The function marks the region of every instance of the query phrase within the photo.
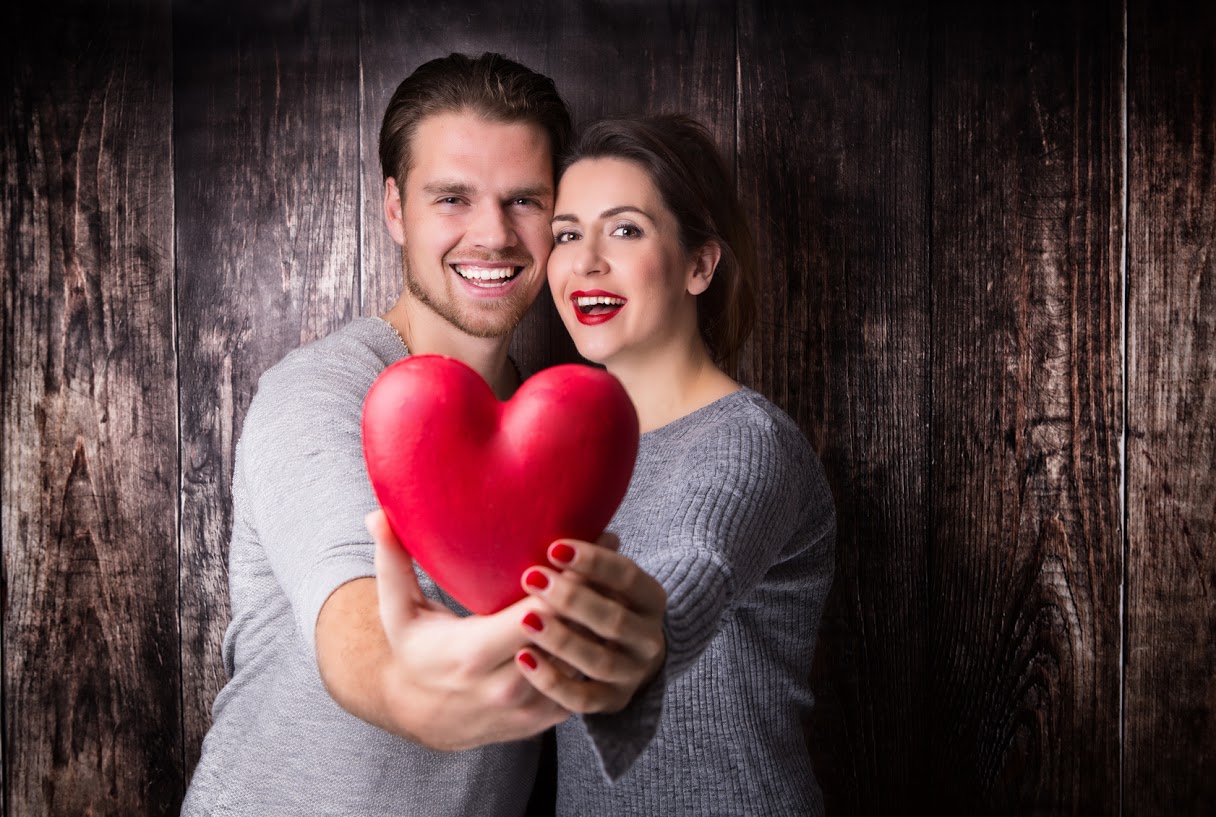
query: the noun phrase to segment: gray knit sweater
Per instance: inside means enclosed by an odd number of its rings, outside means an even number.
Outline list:
[[[517,815],[523,812],[535,775],[540,739],[493,745],[463,752],[435,753],[384,732],[344,712],[328,696],[317,672],[314,641],[316,617],[328,596],[347,580],[374,575],[373,556],[362,518],[376,506],[362,458],[360,423],[363,398],[377,376],[404,353],[391,328],[375,319],[358,319],[322,340],[295,351],[263,375],[242,429],[233,476],[234,507],[229,562],[231,620],[222,651],[229,680],[213,704],[213,720],[183,806],[182,815],[257,815],[261,817],[396,815]],[[639,804],[633,812],[661,814],[768,813],[736,796],[774,789],[781,803],[800,802],[792,791],[814,785],[800,745],[793,746],[797,718],[811,701],[802,683],[830,567],[831,511],[818,465],[791,423],[778,412],[765,435],[780,441],[790,460],[774,471],[758,449],[739,449],[746,460],[732,462],[728,451],[701,449],[710,489],[700,504],[648,505],[644,493],[673,487],[655,467],[654,441],[740,401],[767,405],[746,390],[644,438],[638,472],[613,527],[637,558],[637,526],[664,520],[685,557],[642,565],[660,577],[670,592],[668,673],[676,679],[669,688],[658,682],[639,694],[623,714],[568,721],[563,733],[581,722],[578,755],[567,739],[561,765],[563,802],[569,814],[592,814],[571,800],[571,787],[586,778],[589,810],[606,785],[603,768],[614,778],[626,773],[659,729],[658,739],[614,793],[632,799],[667,753],[676,753],[659,800]],[[696,683],[711,654],[738,636],[758,644],[757,623],[775,614],[781,634],[802,627],[809,636],[795,644],[780,636],[751,658],[763,677],[792,690],[758,695],[737,684],[700,705],[695,698],[716,687]],[[745,747],[730,775],[708,776],[728,791],[747,808],[701,809],[681,781],[700,786],[700,764],[720,747]],[[686,745],[667,736],[673,712],[715,713],[724,694],[749,712],[743,732],[732,716]],[[754,541],[746,531],[794,525],[791,515],[806,519],[806,530],[770,552],[766,536],[755,540],[765,554],[735,564],[730,544]],[[698,532],[685,541],[676,536],[681,516],[700,519],[708,514],[711,530],[740,530],[741,536],[722,542]],[[463,611],[420,570],[420,582],[427,595]],[[804,562],[811,554],[825,560],[828,573],[808,575]],[[782,498],[788,492],[807,508],[792,512]],[[759,773],[778,754],[777,772]],[[771,499],[737,503],[751,493]],[[727,478],[717,485],[715,460]],[[628,507],[645,513],[630,523]],[[792,553],[814,542],[803,557]]]
[[[658,731],[644,753],[615,784],[605,779],[586,727],[597,719],[570,720],[558,727],[558,815],[573,817],[648,815],[703,817],[711,815],[820,815],[824,810],[806,747],[802,724],[813,700],[808,682],[816,636],[833,572],[835,523],[832,498],[819,462],[789,417],[756,392],[745,388],[642,437],[638,461],[627,496],[609,526],[621,539],[621,551],[662,582],[668,593],[666,689]]]
[[[377,506],[362,459],[361,424],[362,401],[377,375],[403,355],[403,347],[391,328],[376,319],[358,319],[322,340],[296,350],[263,375],[247,415],[237,449],[234,476],[234,517],[229,559],[231,619],[222,651],[229,680],[213,704],[213,719],[183,807],[182,815],[248,815],[252,817],[380,817],[390,815],[522,815],[535,778],[540,738],[451,753],[434,752],[380,730],[344,712],[328,695],[318,674],[314,642],[316,617],[329,595],[347,580],[374,575],[373,550],[362,519]],[[420,570],[420,583],[429,596],[456,607]]]

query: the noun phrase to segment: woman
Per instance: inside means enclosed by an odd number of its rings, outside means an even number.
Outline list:
[[[629,706],[662,712],[653,733],[622,734],[614,751],[603,752],[604,713],[567,721],[558,728],[558,814],[568,815],[818,814],[823,808],[804,739],[803,720],[813,701],[808,681],[815,639],[833,570],[834,511],[821,466],[794,422],[772,403],[728,376],[750,328],[755,274],[752,242],[732,181],[706,130],[683,116],[602,121],[585,130],[563,167],[553,219],[555,245],[548,263],[548,281],[559,312],[580,353],[617,376],[635,403],[643,432],[634,478],[610,528],[620,538],[619,550],[662,584],[667,593],[666,654],[651,684]],[[610,674],[609,662],[552,660],[577,625],[547,612],[525,624],[535,646],[518,654],[525,677],[571,711],[582,711],[567,690]],[[564,542],[549,551],[555,566],[574,568],[595,556],[587,543]],[[530,593],[558,594],[564,573],[544,567],[544,580],[524,581]]]

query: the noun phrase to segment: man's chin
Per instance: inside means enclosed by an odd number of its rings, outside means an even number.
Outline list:
[[[450,293],[448,298],[443,301],[433,298],[414,282],[407,278],[406,289],[415,301],[424,306],[440,318],[466,335],[484,339],[509,337],[517,327],[528,310],[528,304],[521,304],[516,298],[508,298],[495,304],[484,303],[480,304],[454,303]]]
[[[522,318],[521,316],[509,319],[501,317],[491,321],[463,320],[459,322],[453,322],[461,331],[471,336],[484,339],[501,338],[509,338],[518,326]]]
[[[514,304],[501,304],[493,309],[463,309],[446,313],[437,311],[442,318],[465,334],[482,339],[509,338],[520,323],[528,308]]]

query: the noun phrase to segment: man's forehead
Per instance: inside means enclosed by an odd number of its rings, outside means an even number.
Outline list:
[[[417,188],[444,186],[449,189],[463,187],[468,193],[485,188],[540,188],[553,193],[553,157],[548,133],[539,124],[528,122],[507,122],[487,119],[470,111],[435,113],[420,121],[412,139],[408,185]]]

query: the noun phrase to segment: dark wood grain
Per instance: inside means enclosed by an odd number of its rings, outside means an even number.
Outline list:
[[[761,317],[740,376],[793,414],[824,459],[839,512],[838,570],[814,677],[819,700],[807,731],[831,814],[1117,814],[1206,814],[1216,787],[1216,276],[1216,12],[1197,2],[1142,3],[1104,4],[829,4],[616,0],[525,4],[311,0],[78,3],[48,11],[13,2],[0,11],[3,310],[0,316],[0,557],[2,563],[0,815],[175,814],[222,682],[233,449],[259,374],[290,349],[391,303],[400,288],[400,255],[383,229],[376,141],[383,108],[397,82],[425,59],[455,51],[499,50],[554,77],[579,122],[604,114],[685,110],[705,121],[736,164],[761,251]],[[517,332],[512,351],[529,370],[576,356],[546,293]],[[1122,302],[1123,150],[1127,149],[1127,325]],[[1123,142],[1123,45],[1127,45],[1126,146]],[[1120,473],[1126,381],[1126,476]]]
[[[818,701],[807,733],[829,814],[883,814],[915,810],[924,783],[928,460],[929,401],[928,92],[927,10],[920,4],[892,14],[876,6],[844,4],[799,14],[761,4],[740,3],[739,31],[741,79],[739,121],[741,191],[760,228],[761,314],[744,377],[791,412],[824,459],[838,507],[837,574],[819,645],[814,685]]]
[[[932,724],[928,749],[930,776],[941,811],[952,814],[1116,814],[1119,784],[1121,323],[1120,237],[1121,233],[1121,11],[1081,2],[1015,4],[995,10],[968,7],[935,10],[932,35],[933,155],[933,450],[930,644],[933,658],[926,701]]]
[[[108,7],[88,2],[60,4],[53,16],[28,3],[9,20],[11,73],[4,73],[3,221],[0,249],[4,272],[3,373],[3,675],[4,801],[8,815],[173,815],[182,791],[177,603],[177,455],[173,321],[173,220],[169,20],[163,4],[130,2]]]
[[[1124,802],[1127,815],[1209,814],[1216,799],[1216,253],[1216,9],[1210,4],[1176,2],[1150,5],[1138,1],[1128,6],[1128,125],[1130,140],[1128,239],[1127,641],[1125,693]]]
[[[235,444],[259,375],[290,350],[349,321],[357,311],[358,229],[358,60],[355,6],[337,1],[283,2],[266,3],[200,2],[178,5],[174,16],[176,193],[181,383],[182,490],[182,649],[187,769],[194,768],[216,694],[226,679],[219,649],[229,614],[225,558],[231,529],[231,482]]]
[[[502,4],[490,1],[461,3],[459,14],[436,15],[429,7],[378,0],[363,0],[361,31],[363,78],[363,307],[366,313],[383,312],[398,296],[402,285],[400,251],[384,231],[382,211],[383,182],[377,156],[378,135],[383,111],[398,83],[422,62],[454,52],[474,54],[495,50],[553,78],[578,124],[604,115],[680,111],[695,115],[714,131],[729,156],[734,151],[734,7],[724,0],[669,2],[660,8],[642,1],[610,2]],[[528,371],[578,358],[545,289],[521,324],[512,343],[512,354]]]

